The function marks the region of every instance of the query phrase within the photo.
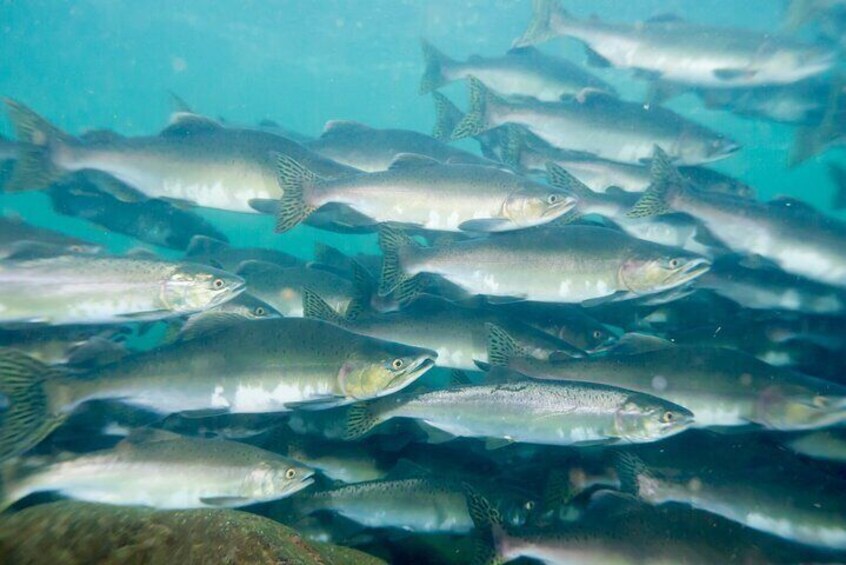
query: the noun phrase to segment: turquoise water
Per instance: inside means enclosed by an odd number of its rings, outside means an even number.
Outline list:
[[[175,93],[195,112],[230,124],[251,125],[266,119],[315,139],[329,120],[352,120],[377,128],[400,128],[429,134],[436,119],[431,96],[418,94],[423,65],[420,42],[424,38],[455,59],[502,55],[524,31],[533,9],[529,0],[210,1],[0,0],[0,96],[20,101],[69,134],[107,128],[127,137],[154,135],[168,124]],[[531,442],[486,451],[479,437],[444,443],[408,427],[386,427],[363,443],[340,442],[338,428],[347,416],[341,410],[300,410],[285,414],[281,440],[265,432],[273,427],[260,419],[225,426],[215,419],[164,424],[158,419],[142,420],[138,427],[163,427],[191,435],[215,435],[218,424],[226,429],[219,435],[284,454],[281,443],[299,446],[299,433],[312,426],[326,434],[303,434],[317,451],[328,451],[353,473],[357,457],[394,469],[393,479],[436,476],[454,481],[447,487],[429,484],[405,494],[390,495],[355,514],[329,510],[313,521],[294,520],[292,506],[309,504],[304,491],[277,505],[260,499],[247,510],[291,525],[312,539],[354,546],[396,564],[490,562],[473,555],[480,524],[430,534],[402,522],[354,526],[385,517],[379,513],[425,505],[450,489],[461,498],[467,485],[484,493],[510,494],[512,488],[531,501],[531,508],[559,504],[530,527],[524,523],[511,534],[556,530],[579,534],[583,522],[591,533],[603,528],[581,514],[607,520],[611,538],[644,539],[644,557],[654,557],[666,534],[668,546],[680,545],[675,562],[715,563],[726,554],[700,548],[736,548],[734,562],[842,561],[846,545],[846,505],[843,501],[843,436],[841,419],[800,429],[743,420],[757,428],[688,430],[650,452],[673,478],[692,476],[680,488],[694,497],[714,465],[735,464],[729,497],[739,501],[741,516],[706,512],[708,503],[663,506],[653,515],[637,506],[630,491],[621,503],[584,495],[596,485],[608,486],[607,444],[599,440],[582,447],[539,447]],[[683,329],[711,334],[695,345],[728,345],[778,366],[761,365],[764,382],[778,371],[801,371],[834,387],[843,385],[846,319],[842,308],[834,314],[797,313],[784,295],[781,308],[744,308],[709,294],[700,301],[640,304],[639,308],[605,304],[592,308],[574,307],[610,334],[639,333],[662,339],[695,342]],[[667,108],[739,142],[741,151],[707,166],[753,186],[760,201],[784,196],[798,199],[841,221],[845,211],[832,206],[837,188],[826,170],[829,163],[846,164],[842,147],[829,149],[792,168],[787,165],[797,126],[707,108],[696,94],[688,91],[666,102]],[[775,33],[782,28],[789,2],[769,0],[637,0],[564,3],[576,18],[628,23],[671,12],[700,24]],[[377,233],[347,234],[302,225],[284,234],[274,233],[275,218],[199,207],[189,209],[226,234],[231,246],[280,250],[308,262],[318,241],[351,255],[380,253]],[[182,260],[183,250],[158,247],[79,219],[55,213],[44,192],[0,193],[3,214],[94,242],[116,255],[143,248],[165,259]],[[558,37],[539,46],[542,52],[572,60],[615,87],[623,100],[644,101],[650,84],[626,69],[588,67],[582,43]],[[790,353],[802,362],[782,364],[782,349],[768,357],[758,349],[758,329],[782,322],[806,327]],[[100,446],[99,430],[74,421],[35,448],[43,457],[71,445],[83,452]],[[810,501],[834,523],[832,536],[819,543],[798,543],[779,518],[818,531],[830,525],[812,512],[794,517],[791,496],[798,491],[796,507]],[[526,320],[508,305],[485,306],[478,297],[456,296],[439,287],[454,308],[469,319],[482,310],[518,324]],[[788,442],[833,422],[835,441],[815,454],[796,455]],[[756,499],[753,484],[758,472],[784,490],[783,516]],[[172,327],[133,324],[133,346],[147,350],[173,334]],[[456,385],[446,366],[428,372],[420,390]],[[467,108],[467,86],[460,80],[439,89],[462,108]],[[741,372],[737,380],[745,387],[753,379],[734,356],[713,373]],[[836,402],[838,387],[829,398],[820,392],[790,414]],[[236,358],[241,349],[230,351],[211,334],[208,349]],[[815,23],[796,32],[803,41],[817,40]],[[580,555],[558,553],[547,562],[578,563]],[[664,392],[668,375],[651,375],[651,388]],[[452,145],[479,154],[478,142],[464,139]],[[0,135],[15,138],[12,122],[0,119]],[[0,418],[13,396],[0,386]],[[317,483],[322,490],[341,485],[326,473]],[[782,393],[778,389],[757,399],[766,408]],[[775,330],[768,327],[766,346],[782,345]],[[453,500],[433,512],[441,519],[455,508]],[[477,384],[486,378],[472,365],[464,368]],[[611,563],[614,551],[592,556],[596,563]],[[604,351],[578,352],[576,364],[585,356],[603,359]],[[111,422],[95,409],[80,418]],[[822,278],[836,296],[844,285]],[[215,372],[200,360],[189,368]],[[830,76],[840,77],[843,53]],[[527,266],[526,280],[542,276]],[[601,547],[614,549],[614,540],[602,539]],[[349,362],[341,368],[345,379],[352,371]],[[239,437],[241,426],[257,434]],[[612,490],[625,489],[615,477]],[[25,499],[14,510],[32,505]],[[483,548],[492,541],[481,534]]]
[[[529,2],[389,2],[148,2],[120,5],[109,2],[35,2],[2,4],[3,35],[0,56],[4,62],[0,78],[0,93],[23,101],[70,132],[107,127],[127,135],[152,134],[163,126],[171,109],[167,91],[175,92],[200,112],[245,124],[268,118],[297,131],[317,136],[328,119],[357,120],[376,127],[399,127],[429,132],[434,118],[430,99],[417,93],[422,65],[418,39],[427,38],[449,55],[462,59],[472,54],[493,55],[504,51],[522,31],[530,13]],[[754,185],[763,198],[787,194],[826,208],[833,190],[818,158],[792,170],[784,167],[793,132],[790,126],[741,119],[726,112],[705,110],[692,95],[673,100],[669,106],[740,141],[745,149],[741,155],[714,165]],[[594,2],[589,6],[573,6],[574,15],[596,15],[616,22],[636,21],[660,13],[681,13],[692,21],[718,25],[733,25],[766,31],[778,29],[782,11],[771,1],[744,2],[742,6],[728,0],[692,4],[681,1]],[[276,245],[280,240],[252,218],[255,229],[246,230],[240,218],[223,216],[235,244]],[[594,72],[636,99],[645,92],[645,82],[631,80],[628,71],[601,69]],[[3,198],[4,206],[28,209],[30,220],[42,224],[55,221],[41,212],[47,207],[24,196]],[[564,39],[545,45],[544,50],[583,61],[583,51],[577,42]],[[444,92],[459,103],[465,101],[464,86],[453,83]],[[123,247],[130,244],[105,233],[90,235]],[[84,234],[80,225],[68,222],[72,233]]]

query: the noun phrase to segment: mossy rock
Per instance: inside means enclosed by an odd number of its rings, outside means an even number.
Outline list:
[[[34,506],[17,513],[0,517],[0,563],[19,564],[159,564],[169,563],[188,564],[269,564],[290,565],[379,564],[383,561],[361,552],[338,546],[308,542],[294,530],[267,518],[244,512],[227,509],[206,509],[171,511],[159,511],[145,508],[113,506],[69,501],[62,501]]]

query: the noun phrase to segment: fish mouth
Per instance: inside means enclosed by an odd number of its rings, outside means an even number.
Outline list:
[[[302,479],[297,482],[292,484],[284,491],[283,496],[289,496],[298,492],[312,485],[315,481],[314,477],[315,471],[310,470],[309,474],[305,475]]]
[[[544,218],[550,218],[554,219],[570,212],[578,205],[579,201],[578,197],[571,195],[563,195],[561,200],[552,206],[543,211],[542,216]]]
[[[233,281],[227,290],[219,293],[214,296],[211,302],[212,306],[218,306],[236,297],[247,289],[247,284],[245,280],[239,278],[233,280]]]
[[[390,394],[403,388],[421,376],[430,369],[435,366],[435,360],[437,357],[437,353],[431,351],[431,356],[424,356],[410,364],[401,372],[394,377],[385,389],[382,395]]]
[[[673,272],[670,278],[677,284],[682,284],[690,281],[704,274],[710,270],[711,266],[711,262],[703,258],[698,258],[690,261],[685,265]]]

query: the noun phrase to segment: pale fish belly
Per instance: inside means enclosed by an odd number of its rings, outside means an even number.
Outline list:
[[[303,385],[294,381],[290,382],[279,381],[274,387],[270,388],[261,383],[252,384],[243,382],[235,384],[218,384],[214,386],[210,399],[210,405],[214,408],[225,408],[234,413],[258,413],[290,410],[286,404],[322,399],[334,395],[329,383],[316,383]]]
[[[159,175],[140,170],[108,171],[121,181],[137,189],[150,198],[163,198],[184,201],[203,207],[246,213],[259,213],[248,204],[251,199],[269,199],[278,200],[281,196],[281,189],[272,190],[261,175],[256,175],[246,171],[237,179],[210,176],[206,178],[188,177],[176,175]]]

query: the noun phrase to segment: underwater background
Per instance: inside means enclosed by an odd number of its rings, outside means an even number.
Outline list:
[[[195,112],[227,124],[254,125],[266,119],[310,138],[318,138],[329,120],[351,120],[376,128],[400,128],[430,134],[436,119],[432,96],[419,93],[424,66],[421,39],[456,59],[502,56],[525,30],[533,12],[531,0],[147,0],[132,2],[109,0],[0,0],[0,97],[22,102],[71,135],[104,128],[128,137],[153,136],[167,126],[177,96]],[[45,537],[65,535],[63,528],[95,531],[111,520],[125,528],[115,538],[143,531],[150,524],[194,524],[186,535],[201,540],[209,530],[210,562],[241,562],[222,553],[230,534],[257,551],[242,562],[270,562],[281,555],[263,547],[286,547],[292,563],[365,563],[364,554],[308,553],[300,537],[354,547],[392,563],[492,563],[491,555],[480,555],[479,541],[466,531],[440,538],[391,532],[336,529],[290,519],[284,506],[261,500],[251,511],[302,531],[269,532],[265,523],[222,524],[188,511],[159,523],[143,508],[126,509],[119,521],[100,508],[57,507],[56,526]],[[662,105],[741,144],[740,151],[704,165],[753,186],[757,201],[793,197],[838,220],[846,220],[846,206],[833,204],[841,196],[827,165],[846,163],[842,142],[798,164],[788,164],[798,126],[741,116],[726,109],[710,108],[690,90],[667,100]],[[559,502],[550,489],[603,485],[602,447],[586,446],[587,476],[548,477],[545,470],[580,459],[579,448],[551,446],[484,451],[481,442],[461,438],[453,444],[393,442],[388,425],[363,450],[380,468],[417,453],[418,459],[396,472],[399,479],[435,469],[461,483],[475,472],[487,492],[524,480],[518,487],[532,492],[532,505]],[[785,0],[564,0],[565,9],[580,20],[631,23],[670,13],[707,26],[748,29],[767,34],[781,32],[791,2]],[[279,250],[309,262],[318,241],[349,254],[380,254],[378,233],[343,233],[302,225],[277,234],[275,217],[192,206],[191,210],[226,235],[230,246]],[[712,540],[696,516],[689,530],[698,534],[694,547],[725,544],[734,562],[844,562],[846,515],[834,518],[837,544],[795,544],[770,522],[756,529],[717,519]],[[756,434],[721,435],[696,429],[668,440],[666,451],[651,444],[662,466],[673,469],[676,456],[695,468],[704,453],[734,458],[739,468],[737,499],[745,503],[743,487],[773,453],[796,458],[772,429]],[[0,192],[2,214],[101,245],[116,256],[143,248],[166,260],[181,261],[185,250],[159,247],[76,218],[56,213],[45,191]],[[537,46],[541,51],[576,63],[613,86],[625,101],[647,100],[650,83],[627,69],[589,66],[582,42],[560,36]],[[646,536],[644,562],[654,541],[662,538],[662,518],[683,533],[687,523],[672,512],[646,515],[643,529],[627,525],[627,509],[608,509],[608,528],[619,528],[627,539]],[[822,323],[824,338],[833,336],[832,357],[806,360],[804,366],[825,365],[817,375],[844,385],[846,318],[841,312]],[[843,486],[843,459],[823,457],[810,463],[817,475],[802,475],[802,465],[775,464],[774,479],[808,486],[822,476],[833,480],[825,496]],[[438,89],[463,110],[469,105],[466,81],[457,80]],[[10,531],[41,532],[41,526],[14,515],[0,530],[0,550]],[[407,499],[394,499],[398,508],[443,493],[427,483]],[[609,326],[625,328],[629,312],[596,309]],[[166,327],[136,338],[142,350],[158,344]],[[313,411],[292,414],[294,435],[308,428]],[[453,386],[452,377],[442,366],[425,385]],[[196,556],[164,552],[151,559],[191,562]],[[804,41],[816,42],[816,27],[804,25],[795,35]],[[480,155],[477,141],[464,138],[450,144]],[[691,560],[682,549],[677,562],[715,562],[707,551]],[[16,139],[11,121],[0,117],[0,136]],[[835,450],[844,449],[843,421],[836,422]],[[78,439],[85,452],[102,446],[95,437]],[[240,442],[238,422],[220,435]],[[830,75],[842,81],[842,45],[838,63]],[[200,433],[201,424],[190,421],[179,430]],[[544,560],[535,552],[517,549],[513,555]],[[707,317],[703,310],[692,309],[690,324]],[[562,509],[560,523],[578,523]],[[722,301],[708,314],[725,315]],[[838,506],[846,509],[846,497],[832,496]],[[8,405],[0,401],[0,425]],[[810,529],[829,527],[810,520]],[[352,449],[338,456],[358,457]],[[342,484],[324,480],[322,488]],[[696,476],[687,486],[696,492]],[[296,452],[293,439],[287,455]]]

